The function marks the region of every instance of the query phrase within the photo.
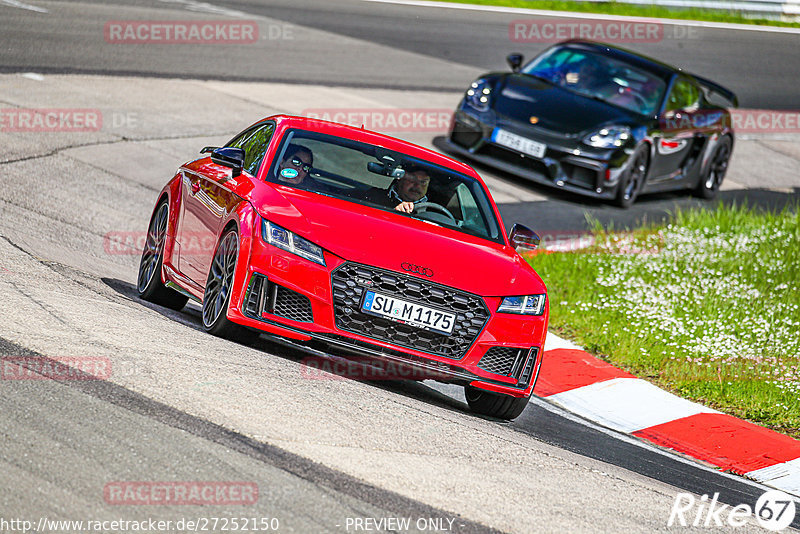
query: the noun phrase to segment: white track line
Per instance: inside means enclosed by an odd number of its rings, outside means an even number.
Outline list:
[[[663,24],[719,29],[729,29],[747,31],[757,31],[777,33],[800,34],[800,28],[792,28],[773,26],[761,26],[753,24],[724,23],[705,21],[637,17],[563,11],[555,11],[480,5],[440,2],[420,0],[361,0],[367,2],[404,5],[418,7],[439,8],[528,15],[559,18],[623,21],[635,20],[640,21],[651,21]]]

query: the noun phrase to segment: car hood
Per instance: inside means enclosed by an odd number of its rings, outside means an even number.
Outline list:
[[[414,275],[424,279],[484,296],[500,296],[545,293],[545,287],[540,277],[511,247],[492,242],[402,215],[327,196],[283,186],[272,186],[267,184],[258,200],[250,198],[256,209],[263,217],[308,239],[346,260],[404,273],[401,264],[408,263],[428,269],[434,273],[430,277]]]
[[[638,121],[635,115],[616,106],[583,96],[532,77],[520,74],[510,74],[497,81],[496,92],[492,107],[498,115],[498,119],[508,119],[530,127],[532,117],[536,117],[538,127],[565,135],[575,135],[592,131],[605,125],[616,124],[629,125]]]

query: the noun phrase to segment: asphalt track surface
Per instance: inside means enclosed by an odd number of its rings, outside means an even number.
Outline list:
[[[132,183],[127,171],[114,175],[97,155],[128,135],[94,140],[93,158],[68,140],[51,148],[56,157],[30,147],[40,140],[25,136],[18,154],[5,133],[3,143],[13,154],[5,158],[2,233],[5,328],[0,330],[0,352],[5,356],[75,354],[76,351],[110,353],[124,363],[141,351],[143,372],[104,381],[6,382],[0,387],[2,448],[0,518],[52,514],[53,517],[108,517],[109,510],[98,496],[103,483],[112,480],[257,480],[263,497],[247,515],[279,515],[287,531],[341,531],[347,516],[454,518],[459,532],[485,531],[488,525],[511,531],[550,531],[559,526],[568,530],[662,530],[670,511],[619,510],[621,500],[632,504],[654,503],[641,493],[662,494],[662,508],[678,490],[700,495],[720,492],[720,502],[753,505],[764,489],[640,445],[574,419],[541,402],[532,403],[519,419],[508,424],[470,416],[458,391],[432,384],[338,382],[311,395],[322,405],[291,397],[286,403],[297,410],[318,410],[351,433],[355,446],[372,452],[386,447],[378,430],[373,438],[359,434],[357,422],[379,426],[394,424],[385,417],[394,410],[403,413],[412,406],[419,428],[402,425],[393,439],[422,428],[422,437],[439,453],[442,422],[467,426],[479,434],[471,439],[521,440],[528,449],[541,447],[541,454],[573,465],[572,471],[541,480],[541,493],[525,501],[542,510],[530,513],[539,520],[529,529],[484,511],[460,518],[452,510],[468,509],[481,499],[464,499],[465,506],[449,506],[427,488],[414,490],[386,481],[391,471],[381,474],[359,470],[357,456],[339,464],[320,442],[320,451],[294,442],[290,432],[255,431],[271,405],[244,419],[236,412],[257,392],[232,393],[242,369],[265,377],[248,388],[271,388],[284,396],[300,396],[308,381],[286,379],[280,373],[297,373],[303,355],[260,341],[249,347],[206,340],[199,331],[196,311],[177,314],[146,305],[136,299],[130,282],[136,260],[113,258],[98,262],[71,256],[70,251],[91,254],[88,238],[96,243],[101,234],[91,229],[96,214],[84,215],[63,208],[73,202],[78,211],[93,211],[87,206],[87,190],[71,173],[82,174],[111,188],[92,200],[103,205],[98,214],[116,218],[112,225],[143,229],[153,193],[166,178],[153,176],[148,183]],[[215,5],[266,18],[261,24],[292,23],[295,40],[271,43],[270,54],[231,53],[211,47],[173,46],[167,55],[162,48],[107,46],[96,30],[107,20],[157,19],[154,9],[163,10],[164,19],[180,17],[186,2],[36,3],[50,10],[46,15],[0,5],[3,70],[308,83],[363,88],[415,89],[456,96],[471,75],[503,67],[501,60],[509,48],[506,25],[513,16],[481,15],[364,2],[217,2]],[[799,36],[703,30],[702,44],[691,40],[665,41],[644,50],[735,87],[749,107],[792,108],[799,60],[792,48]],[[491,181],[519,191],[521,200],[502,203],[505,221],[519,220],[540,228],[545,219],[554,227],[576,231],[585,227],[585,212],[618,226],[667,217],[676,206],[699,205],[699,202],[674,195],[648,199],[643,207],[626,212],[529,186],[513,177],[489,173]],[[723,193],[723,201],[746,198],[766,206],[778,206],[798,198],[791,182],[762,187],[763,175]],[[363,421],[345,403],[354,393],[391,408]],[[271,416],[291,428],[294,421],[318,423],[325,419],[279,407]],[[185,146],[199,146],[197,139],[175,140],[170,148],[155,146],[174,169]],[[217,366],[233,365],[234,370],[219,371],[202,350],[229,351],[235,363],[215,356]],[[158,507],[158,516],[209,515],[195,507],[177,510]],[[208,136],[235,130],[243,119],[221,121],[217,128],[207,126]],[[572,479],[585,477],[585,500],[568,502],[569,490],[582,485]],[[193,354],[201,362],[197,377],[179,354]],[[70,177],[60,181],[50,206],[51,180],[45,175]],[[64,85],[92,86],[91,78],[68,78]],[[16,105],[21,98],[11,91],[2,96],[4,105]],[[314,434],[298,422],[297,439],[313,439]],[[552,500],[553,487],[563,486],[565,503]],[[142,517],[143,512],[119,508],[112,510],[127,517]],[[76,147],[66,163],[58,160],[58,151]],[[162,328],[164,332],[138,344],[136,338]],[[175,117],[191,117],[191,105],[174,113]],[[152,88],[142,93],[155,100],[164,98]],[[746,77],[731,75],[745,67],[755,74]],[[119,194],[130,200],[124,207],[114,205]],[[398,462],[408,450],[386,455]],[[188,135],[201,136],[203,120]],[[337,432],[321,427],[316,433],[326,436]],[[602,485],[606,477],[625,487]],[[379,459],[362,459],[365,464],[383,465]],[[253,108],[234,110],[243,117]],[[552,472],[546,459],[540,471]],[[441,478],[456,468],[441,468]],[[64,231],[63,241],[49,234]],[[764,91],[759,78],[771,80]],[[175,130],[178,121],[161,125]]]
[[[223,0],[207,3],[197,1],[115,0],[100,2],[85,1],[68,5],[43,1],[35,4],[50,10],[50,16],[23,10],[4,9],[2,20],[4,43],[2,69],[9,72],[23,68],[41,72],[70,73],[111,73],[259,81],[332,84],[359,87],[404,88],[461,91],[465,88],[465,69],[477,74],[486,70],[506,70],[505,57],[512,49],[531,57],[550,44],[527,44],[511,42],[508,31],[510,21],[542,17],[409,6],[351,0],[316,1],[312,0]],[[713,79],[737,92],[742,107],[793,110],[800,109],[797,85],[800,80],[800,56],[797,51],[800,35],[666,25],[657,43],[630,43],[630,48]],[[169,13],[169,19],[182,6],[188,19],[210,14],[233,15],[263,21],[262,37],[271,47],[268,53],[254,53],[248,46],[230,47],[175,46],[165,55],[162,47],[137,46],[134,54],[128,48],[104,44],[96,29],[107,21],[138,19],[144,14]],[[347,45],[349,38],[442,61],[439,70],[420,69],[418,62],[396,61],[392,55],[361,55]],[[291,24],[291,41],[280,38],[287,34],[269,30],[269,25]],[[202,4],[224,9],[216,13]]]

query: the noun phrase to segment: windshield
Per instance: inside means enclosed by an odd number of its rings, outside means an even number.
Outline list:
[[[394,212],[401,203],[409,211],[406,215],[497,242],[503,243],[500,226],[492,210],[486,191],[477,180],[453,170],[391,150],[338,137],[301,130],[290,130],[284,137],[278,155],[266,177],[267,181],[290,187],[298,188]]]
[[[567,47],[559,47],[546,52],[524,67],[523,73],[543,78],[554,84],[579,94],[604,101],[634,112],[646,115],[653,115],[659,107],[665,91],[665,81],[659,77],[630,65],[586,50]]]

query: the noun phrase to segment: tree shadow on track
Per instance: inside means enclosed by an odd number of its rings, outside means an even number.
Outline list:
[[[351,373],[353,368],[348,365],[329,365],[323,367],[328,379],[339,380],[352,380],[362,382],[386,391],[460,413],[473,415],[465,403],[441,392],[421,382],[415,380],[354,378]],[[168,319],[202,332],[201,319],[201,309],[198,304],[191,301],[179,312],[142,300],[133,284],[117,279],[104,277],[100,280],[115,292],[162,315]],[[297,364],[300,374],[307,370],[308,357],[318,357],[316,353],[309,352],[298,348],[273,341],[264,335],[251,342],[230,341]],[[346,354],[332,354],[334,362],[344,359],[351,361]],[[374,377],[376,373],[367,371],[364,376]],[[318,374],[317,368],[312,368],[314,373]]]

